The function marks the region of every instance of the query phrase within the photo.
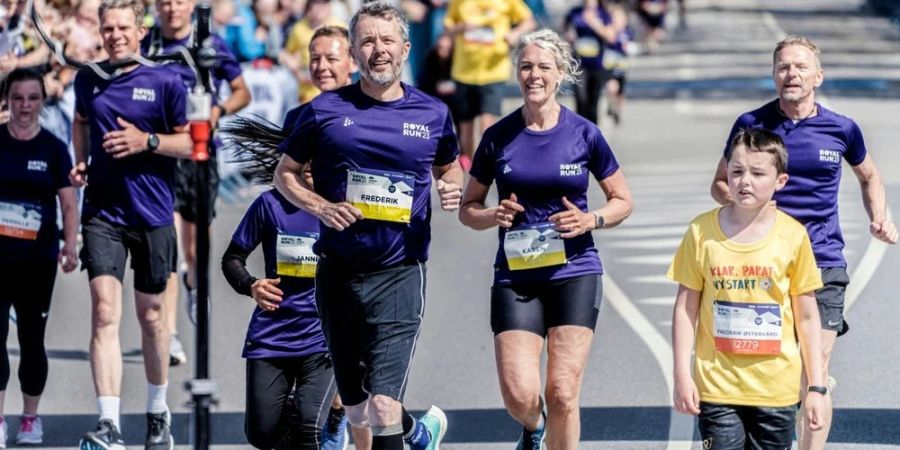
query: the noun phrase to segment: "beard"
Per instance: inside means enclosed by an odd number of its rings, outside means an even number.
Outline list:
[[[782,93],[781,98],[786,101],[793,103],[801,101],[803,97],[803,95],[799,93]]]
[[[366,63],[360,72],[361,76],[368,81],[376,85],[383,87],[388,86],[400,78],[401,72],[401,65],[391,65],[391,70],[386,72],[373,72],[368,62]]]

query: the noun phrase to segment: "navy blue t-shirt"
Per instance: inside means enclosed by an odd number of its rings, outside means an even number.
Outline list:
[[[285,293],[277,311],[264,311],[257,306],[254,310],[249,324],[243,351],[243,358],[254,359],[304,356],[327,351],[315,303],[315,282],[314,277],[317,258],[312,252],[312,244],[319,235],[319,219],[295,207],[273,188],[263,193],[251,204],[233,235],[232,242],[249,253],[261,244],[265,263],[265,279],[281,278],[278,288]]]
[[[453,163],[459,152],[450,114],[445,104],[413,87],[403,84],[404,96],[396,101],[382,102],[365,95],[357,83],[329,92],[324,92],[311,101],[299,107],[296,120],[289,137],[278,148],[299,163],[311,162],[315,191],[331,203],[349,201],[363,210],[368,207],[375,214],[392,219],[368,218],[358,221],[341,232],[323,225],[315,252],[370,268],[388,267],[406,261],[427,261],[430,233],[432,167]],[[390,204],[398,198],[402,194],[407,197],[398,203]]]
[[[60,231],[56,219],[56,197],[59,189],[70,186],[68,175],[73,166],[66,145],[44,128],[33,139],[26,141],[17,140],[10,135],[6,125],[0,127],[0,262],[6,263],[31,259],[55,259],[59,252]]]
[[[75,79],[76,109],[79,115],[88,119],[90,126],[90,159],[83,211],[84,216],[97,216],[114,223],[131,226],[158,226],[171,224],[173,220],[174,200],[175,158],[144,152],[118,159],[107,153],[102,146],[104,133],[122,129],[116,119],[120,117],[142,131],[171,135],[175,128],[186,124],[186,91],[180,77],[167,69],[139,66],[133,70],[111,80],[102,80],[89,70],[80,70]]]
[[[867,153],[861,130],[852,119],[829,110],[818,104],[818,115],[795,122],[784,115],[779,109],[777,98],[756,110],[745,113],[736,120],[729,135],[726,149],[739,129],[763,128],[778,134],[784,141],[788,156],[787,172],[789,176],[786,186],[774,195],[778,208],[805,225],[809,234],[818,267],[847,267],[843,254],[844,243],[841,231],[838,210],[838,198],[842,169],[842,160],[846,160],[852,167],[862,163]]]
[[[558,124],[550,130],[536,131],[527,128],[520,109],[507,116],[486,131],[475,154],[470,174],[482,184],[488,186],[497,181],[498,202],[514,193],[526,212],[515,215],[513,227],[546,223],[551,215],[567,210],[561,200],[564,196],[583,211],[589,210],[587,194],[592,175],[596,180],[603,180],[617,171],[619,166],[615,156],[596,125],[582,118],[565,107],[561,107]],[[510,270],[504,247],[507,231],[505,227],[498,227],[499,246],[495,264],[494,285],[563,279],[577,276],[602,273],[602,267],[590,232],[564,241],[566,263],[560,265],[522,270]]]

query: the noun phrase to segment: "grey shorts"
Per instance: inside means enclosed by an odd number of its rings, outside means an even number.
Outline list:
[[[815,292],[817,302],[821,321],[823,329],[837,332],[839,337],[849,331],[849,326],[843,316],[846,288],[849,283],[849,276],[845,267],[828,267],[826,268],[821,268],[821,275],[823,287]]]
[[[410,366],[424,313],[425,264],[415,261],[372,271],[352,270],[350,264],[322,256],[318,264],[316,278],[316,302],[327,344],[332,357],[335,379],[344,404],[357,405],[368,399],[369,394],[385,395],[402,402]]]

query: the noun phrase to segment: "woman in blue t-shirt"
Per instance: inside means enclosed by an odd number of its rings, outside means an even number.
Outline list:
[[[524,428],[519,441],[519,449],[541,449],[546,431],[550,449],[577,449],[580,432],[578,397],[602,297],[601,264],[590,231],[615,226],[631,214],[632,204],[629,189],[618,163],[597,127],[559,104],[555,98],[561,84],[574,78],[578,71],[569,45],[553,31],[542,30],[525,35],[515,50],[514,61],[524,106],[486,130],[475,156],[459,217],[466,226],[479,230],[498,227],[499,245],[495,265],[495,275],[491,298],[491,320],[501,391],[507,410]],[[598,181],[606,197],[605,206],[589,211],[587,194],[591,176]],[[540,360],[546,338],[547,344],[546,406],[542,401]],[[485,201],[492,182],[496,181],[500,206],[486,207]]]
[[[0,127],[0,286],[4,286],[0,298],[0,334],[4,342],[0,356],[0,413],[11,369],[5,343],[8,334],[10,306],[16,309],[18,335],[21,352],[19,378],[23,395],[24,410],[16,438],[17,444],[41,444],[43,434],[42,423],[37,414],[38,405],[48,377],[48,361],[44,345],[44,336],[58,264],[68,273],[74,270],[78,262],[76,251],[78,212],[75,191],[68,178],[72,165],[67,146],[39,125],[39,116],[46,97],[42,76],[33,70],[17,69],[6,78],[3,94],[10,111],[9,123]],[[57,198],[61,207],[64,245],[60,251],[60,231],[57,224]],[[0,447],[6,447],[7,423],[0,415]]]
[[[316,308],[314,279],[318,258],[311,249],[318,238],[319,220],[314,216],[294,206],[274,188],[263,193],[251,204],[234,233],[231,242],[222,259],[222,268],[226,279],[237,293],[252,297],[257,304],[250,321],[243,349],[247,372],[245,433],[250,444],[257,448],[266,449],[278,446],[301,449],[318,450],[321,439],[321,428],[328,416],[336,390],[332,368]],[[262,245],[266,275],[258,279],[249,273],[246,266],[246,259],[253,250]],[[271,181],[271,164],[260,165],[253,177],[259,181]],[[288,418],[294,414],[285,411],[295,411],[297,418],[296,432],[290,432],[290,443],[282,442],[288,435]],[[289,406],[289,399],[292,393],[296,409]]]

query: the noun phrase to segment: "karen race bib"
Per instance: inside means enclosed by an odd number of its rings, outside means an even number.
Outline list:
[[[41,206],[37,205],[25,203],[0,201],[0,235],[15,238],[29,240],[36,240],[41,226],[42,218]]]
[[[276,242],[276,274],[280,276],[286,276],[304,278],[311,278],[315,277],[318,256],[313,253],[313,247],[318,237],[318,233],[301,233],[301,236],[278,234]]]
[[[566,264],[566,258],[564,241],[559,232],[555,231],[550,223],[541,223],[511,229],[506,232],[504,242],[504,249],[510,270],[518,270],[531,269]]]
[[[411,219],[411,213],[415,180],[413,176],[407,174],[363,169],[348,170],[348,178],[346,200],[361,211],[365,219],[369,219],[403,223],[409,223]]]
[[[717,351],[740,354],[761,355],[775,355],[781,352],[780,348],[782,337],[782,320],[780,305],[767,303],[746,303],[717,300],[713,302],[714,331],[714,338]]]

